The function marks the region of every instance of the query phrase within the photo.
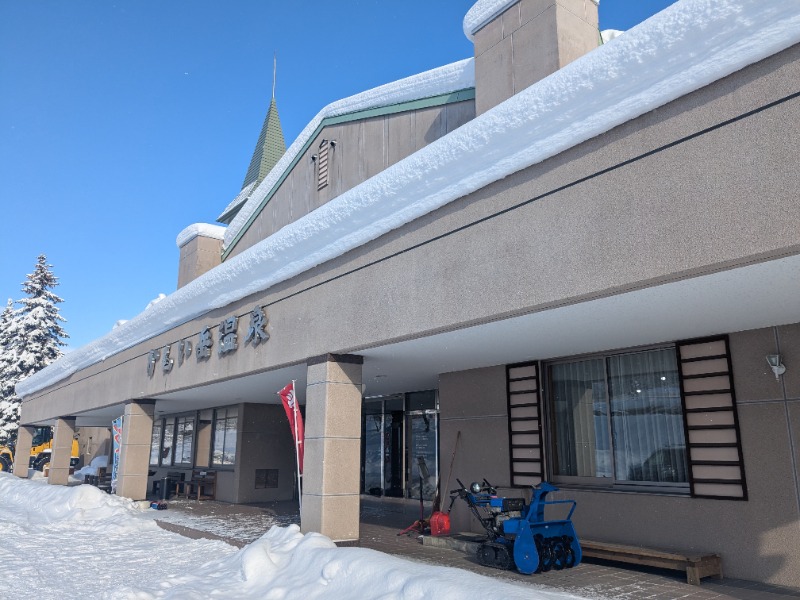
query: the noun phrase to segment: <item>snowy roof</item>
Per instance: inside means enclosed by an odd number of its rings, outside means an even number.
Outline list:
[[[471,42],[474,38],[474,34],[489,22],[508,8],[520,0],[478,0],[466,14],[463,21],[463,30],[465,34]],[[599,6],[600,0],[590,0]]]
[[[648,20],[528,88],[298,220],[171,294],[153,307],[94,342],[71,353],[17,385],[17,393],[24,397],[58,382],[73,373],[202,314],[268,288],[338,256],[491,183],[548,158],[760,60],[800,42],[800,2],[765,2],[761,0],[681,0]]]
[[[261,202],[279,181],[284,172],[291,167],[293,161],[302,151],[308,141],[313,138],[324,119],[369,109],[383,107],[401,103],[440,95],[474,87],[474,59],[466,59],[374,88],[350,97],[339,100],[324,107],[306,126],[272,170],[251,195],[242,209],[231,222],[224,240],[223,248],[227,249],[250,217],[257,209]],[[239,196],[225,210],[221,216],[226,215],[239,199]]]
[[[197,223],[189,226],[180,232],[176,239],[176,244],[179,249],[196,237],[201,236],[221,240],[223,239],[226,228],[222,226],[202,223]]]
[[[224,223],[228,213],[246,201],[250,193],[255,187],[258,181],[252,181],[242,188],[235,198],[230,202],[216,220]]]

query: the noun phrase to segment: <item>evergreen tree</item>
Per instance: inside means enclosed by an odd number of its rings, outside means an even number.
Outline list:
[[[16,327],[16,319],[18,315],[12,300],[8,299],[7,305],[0,315],[0,444],[6,442],[12,435],[19,417],[14,387],[18,379],[17,368],[15,336],[17,332]]]
[[[9,311],[8,325],[3,327],[5,340],[3,365],[7,362],[10,366],[4,369],[2,377],[2,398],[0,406],[0,439],[4,436],[15,438],[18,425],[20,400],[12,389],[15,384],[44,368],[63,355],[61,347],[65,345],[64,339],[69,337],[60,324],[66,320],[60,316],[57,304],[64,301],[50,290],[58,286],[58,280],[51,271],[52,265],[47,264],[45,255],[40,255],[33,273],[29,274],[21,287],[26,296],[18,302],[22,307],[15,311],[10,303],[2,315]]]

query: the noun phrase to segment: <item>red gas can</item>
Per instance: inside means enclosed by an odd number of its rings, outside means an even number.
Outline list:
[[[450,532],[450,522],[449,515],[439,511],[437,511],[432,513],[430,520],[431,535],[435,536],[448,535]]]

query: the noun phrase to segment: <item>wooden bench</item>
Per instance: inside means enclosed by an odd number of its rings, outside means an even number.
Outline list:
[[[216,471],[204,470],[193,470],[191,480],[179,482],[176,486],[176,494],[185,496],[187,498],[196,498],[196,500],[214,500],[216,492]]]
[[[720,556],[713,554],[704,555],[692,554],[684,554],[677,552],[580,539],[580,543],[583,556],[611,561],[677,570],[686,572],[687,583],[693,585],[700,585],[701,578],[711,576],[722,580],[722,562]]]

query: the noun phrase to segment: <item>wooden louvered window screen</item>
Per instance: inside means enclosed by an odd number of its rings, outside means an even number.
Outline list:
[[[534,362],[508,365],[506,369],[507,377],[507,398],[508,404],[511,477],[511,485],[515,487],[528,487],[540,483],[544,476],[543,448],[538,364]]]
[[[329,182],[329,140],[323,139],[319,146],[317,158],[317,181],[318,191],[327,186]]]
[[[728,336],[681,341],[677,345],[682,403],[684,408],[686,441],[690,474],[690,488],[693,497],[742,500],[747,500],[747,492],[735,395],[733,384]]]

